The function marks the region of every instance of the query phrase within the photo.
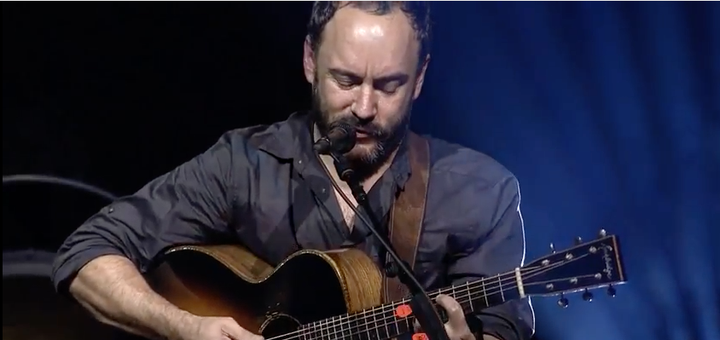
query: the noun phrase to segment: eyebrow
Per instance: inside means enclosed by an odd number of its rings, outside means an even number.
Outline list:
[[[394,81],[397,81],[402,83],[406,82],[409,77],[408,75],[402,72],[394,72],[380,77],[374,80],[375,82],[386,83]],[[349,78],[353,80],[362,80],[363,77],[351,71],[337,68],[330,68],[329,71],[333,76],[341,76]]]

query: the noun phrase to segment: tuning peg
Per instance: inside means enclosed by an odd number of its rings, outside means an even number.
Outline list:
[[[608,295],[612,297],[615,297],[616,295],[616,289],[611,285],[610,285],[607,290]]]
[[[586,289],[582,296],[583,300],[589,302],[591,302],[593,299],[593,294]]]
[[[553,254],[556,252],[555,249],[554,244],[552,243],[550,243],[550,249]]]
[[[607,236],[607,233],[605,229],[601,229],[598,234],[599,239],[600,238],[603,238]]]
[[[575,245],[578,245],[582,243],[582,238],[580,237],[576,237],[574,241]]]
[[[567,298],[565,298],[563,294],[561,294],[561,298],[557,302],[559,306],[563,308],[567,308],[569,304],[569,302]]]

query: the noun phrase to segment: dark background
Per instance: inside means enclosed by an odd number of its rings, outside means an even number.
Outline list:
[[[548,253],[547,244],[554,241],[558,249],[570,246],[573,236],[592,238],[601,227],[620,236],[630,284],[618,287],[618,296],[611,300],[600,293],[590,305],[573,296],[569,309],[557,309],[554,298],[533,298],[540,339],[650,339],[707,340],[720,338],[720,251],[720,93],[720,6],[716,3],[501,3],[438,3],[434,9],[436,26],[433,57],[423,94],[415,107],[413,129],[478,149],[497,159],[517,175],[521,184],[529,261]],[[301,70],[302,41],[311,3],[182,3],[3,3],[3,175],[35,173],[65,177],[96,185],[119,195],[132,193],[146,182],[206,149],[226,130],[285,119],[291,112],[309,107],[309,89]],[[66,235],[107,201],[69,188],[40,184],[3,185],[3,251],[33,248],[54,251]]]

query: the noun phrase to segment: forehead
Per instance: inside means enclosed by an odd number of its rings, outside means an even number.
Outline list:
[[[378,74],[390,72],[408,71],[417,66],[420,45],[408,17],[400,9],[395,9],[391,12],[383,15],[378,15],[350,6],[345,6],[337,11],[325,27],[317,57],[319,62],[329,67],[338,67],[345,68],[351,71],[364,74]]]

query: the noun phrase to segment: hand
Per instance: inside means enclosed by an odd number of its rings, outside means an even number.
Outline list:
[[[186,340],[263,340],[263,337],[255,334],[243,328],[231,317],[194,317],[186,329],[188,330],[181,335],[181,339]]]
[[[470,329],[465,319],[465,315],[459,303],[451,297],[440,293],[436,298],[436,302],[447,312],[448,318],[448,322],[444,326],[450,340],[476,340],[475,336]],[[416,332],[420,329],[419,325],[416,320],[415,324]]]

